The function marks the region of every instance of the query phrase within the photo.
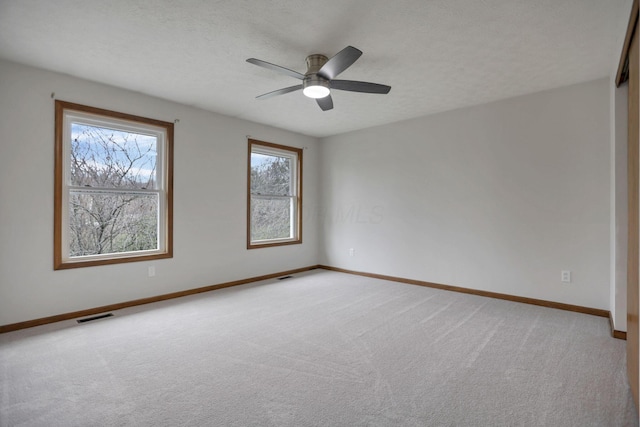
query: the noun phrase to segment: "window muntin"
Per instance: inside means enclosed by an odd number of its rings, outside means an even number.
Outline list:
[[[172,150],[173,124],[56,100],[56,176],[54,269],[172,257]]]
[[[249,140],[248,215],[248,241],[247,245],[249,249],[259,247],[301,243],[301,184],[302,150],[295,148],[253,140]]]

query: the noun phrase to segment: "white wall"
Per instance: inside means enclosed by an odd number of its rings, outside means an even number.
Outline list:
[[[322,225],[324,236],[321,262],[332,266],[561,302],[609,310],[610,291],[609,240],[610,171],[609,78],[327,138],[321,142]],[[572,270],[574,280],[569,284],[560,283],[560,271]],[[349,256],[349,248],[355,248],[355,256]]]
[[[600,308],[611,309],[609,249],[610,155],[609,79],[601,80],[337,136],[320,140],[111,87],[0,60],[0,324],[7,324],[321,263],[334,266]],[[59,99],[170,121],[177,118],[175,151],[174,259],[53,272],[53,91]],[[309,149],[304,150],[304,244],[248,251],[245,247],[246,136]],[[560,284],[561,269],[573,270],[573,284]],[[156,278],[147,278],[147,266],[156,265]]]
[[[262,140],[304,148],[304,203],[317,207],[318,187],[318,143],[316,139],[107,86],[0,60],[0,326],[37,318],[292,269],[317,264],[318,253],[317,217],[304,210],[303,245],[246,250],[246,191],[247,135]],[[53,270],[53,230],[54,104],[51,92],[59,99],[169,121],[180,120],[175,129],[174,198],[174,259],[57,271]],[[157,277],[147,278],[147,268],[155,264]]]

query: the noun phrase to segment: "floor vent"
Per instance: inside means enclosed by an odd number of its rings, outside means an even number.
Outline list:
[[[283,280],[288,279],[294,277],[290,275],[289,275],[287,276],[286,276],[278,278],[278,280]]]
[[[109,317],[111,317],[114,315],[111,313],[106,313],[108,314],[103,314],[91,317],[80,319],[77,320],[77,323],[83,323],[87,322],[101,319]]]

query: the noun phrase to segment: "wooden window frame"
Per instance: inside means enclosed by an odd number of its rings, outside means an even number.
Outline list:
[[[174,124],[172,123],[79,104],[63,101],[55,100],[55,157],[54,180],[54,270],[154,260],[173,257],[173,156]],[[115,123],[127,122],[134,126],[153,127],[161,129],[164,135],[163,146],[161,195],[165,199],[161,202],[160,223],[161,231],[158,251],[151,253],[147,251],[139,251],[144,253],[138,254],[131,252],[90,256],[85,259],[67,256],[68,248],[64,249],[63,227],[69,220],[65,221],[64,192],[69,191],[65,178],[65,168],[66,164],[64,156],[69,154],[68,149],[64,146],[70,142],[64,140],[65,130],[65,118],[68,113],[94,116],[98,119]]]
[[[639,16],[639,0],[634,0],[632,6],[626,34],[620,58],[615,81],[616,87],[620,87],[620,85],[628,80],[629,76],[629,51],[631,46],[631,42],[634,36]]]
[[[303,172],[303,149],[252,139],[248,139],[247,191],[247,249],[253,249],[280,246],[298,244],[302,244],[302,224]],[[291,153],[296,156],[295,185],[295,214],[294,237],[289,239],[278,239],[266,240],[259,242],[252,241],[251,236],[251,202],[252,198],[251,189],[251,157],[254,147],[261,147],[268,151],[270,149]]]

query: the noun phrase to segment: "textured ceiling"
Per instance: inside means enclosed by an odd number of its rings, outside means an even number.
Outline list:
[[[148,94],[228,115],[320,137],[604,77],[612,72],[621,48],[617,42],[626,29],[631,0],[272,0],[144,0],[0,0],[0,58],[35,66]],[[353,66],[340,75],[340,79],[364,80],[393,86],[388,96],[332,91],[335,109],[323,113],[313,101],[296,92],[260,101],[255,96],[300,82],[244,62],[247,58],[254,57],[305,73],[305,56],[318,52],[330,57],[349,44],[365,52]]]

